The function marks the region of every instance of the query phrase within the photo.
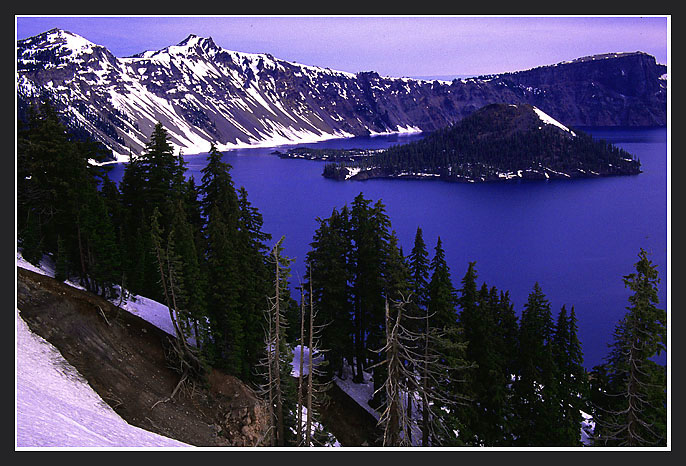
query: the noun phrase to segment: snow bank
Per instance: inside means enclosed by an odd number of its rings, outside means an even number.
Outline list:
[[[576,136],[576,134],[568,128],[542,111],[536,107],[533,107],[533,109],[543,123],[555,126],[565,131],[570,133],[572,136]]]
[[[76,369],[67,362],[56,348],[32,332],[16,310],[15,355],[15,447],[22,448],[58,447],[63,448],[152,448],[189,447],[190,445],[130,425],[105,403]],[[151,300],[137,296],[136,303],[128,302],[124,308],[172,334],[173,330],[167,308]],[[17,251],[16,266],[44,275],[54,277],[54,265],[47,257],[42,260],[39,267],[29,264]],[[78,284],[66,281],[71,286],[82,289]]]
[[[343,374],[344,378],[335,377],[335,383],[346,393],[374,417],[378,421],[380,417],[380,413],[370,406],[368,401],[372,399],[374,392],[374,388],[372,376],[371,374],[363,371],[363,383],[355,383],[352,381],[353,377],[352,371],[349,365],[344,364],[343,369]]]
[[[183,443],[130,425],[99,397],[77,370],[67,362],[56,348],[39,336],[31,332],[27,325],[17,312],[16,317],[16,398],[15,402],[16,448],[50,447],[74,447],[85,448],[130,447],[134,448],[149,447],[165,448],[191,446]]]

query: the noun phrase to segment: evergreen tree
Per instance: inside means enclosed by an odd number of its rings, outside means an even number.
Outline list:
[[[172,233],[175,244],[175,251],[178,256],[179,265],[177,270],[179,287],[182,291],[179,301],[180,314],[180,324],[184,330],[184,333],[195,340],[197,347],[202,348],[207,344],[209,339],[208,313],[205,293],[206,289],[206,282],[204,274],[198,259],[199,255],[196,248],[194,230],[186,215],[186,208],[183,200],[179,199],[175,204],[172,221]]]
[[[553,338],[553,354],[558,372],[558,392],[560,412],[559,417],[561,421],[559,442],[560,446],[580,446],[580,426],[583,419],[581,410],[589,410],[586,406],[589,394],[588,389],[588,376],[583,366],[583,355],[580,342],[577,336],[577,323],[574,307],[572,307],[568,316],[565,305],[559,313]]]
[[[457,322],[457,314],[456,307],[458,302],[457,300],[456,291],[453,286],[449,267],[446,260],[445,254],[440,236],[438,237],[434,252],[434,256],[431,261],[430,266],[431,277],[428,288],[428,298],[427,311],[436,322],[436,328],[444,329],[455,326]]]
[[[64,279],[73,274],[78,274],[81,284],[89,290],[107,295],[111,292],[119,262],[118,247],[112,236],[113,228],[108,212],[98,191],[98,185],[106,178],[106,170],[90,163],[91,159],[98,161],[104,156],[100,146],[91,142],[76,140],[60,121],[57,113],[51,105],[46,102],[39,109],[30,108],[28,123],[19,125],[17,137],[17,221],[18,239],[25,258],[36,265],[45,254],[52,254],[59,263],[59,276]]]
[[[416,231],[412,250],[407,261],[408,287],[408,301],[405,311],[410,317],[406,325],[412,331],[421,335],[419,340],[415,342],[414,348],[420,352],[423,348],[421,339],[427,339],[425,317],[428,298],[429,263],[428,254],[423,237],[423,232],[420,226]],[[409,419],[413,417],[414,403],[414,396],[408,396],[407,403],[407,411],[406,415]],[[404,363],[410,366],[408,369],[411,373],[420,369],[411,367],[412,363],[410,360]],[[412,435],[410,430],[407,435]]]
[[[326,219],[316,218],[319,226],[315,232],[307,258],[309,268],[308,277],[316,275],[317,279],[312,285],[312,296],[322,323],[327,324],[322,330],[322,340],[328,350],[325,356],[327,363],[325,370],[329,381],[336,374],[343,378],[343,366],[346,359],[352,364],[353,358],[352,334],[353,334],[350,291],[350,270],[349,263],[352,247],[349,231],[349,210],[344,206],[339,212],[334,208],[330,217]]]
[[[655,356],[666,350],[666,312],[657,307],[659,277],[656,267],[648,258],[646,250],[640,249],[639,259],[635,266],[636,271],[624,277],[624,283],[633,293],[629,298],[629,305],[624,317],[615,328],[614,339],[605,363],[594,374],[600,385],[601,396],[596,398],[595,415],[596,427],[594,444],[606,446],[666,446],[667,421],[666,417],[667,403],[666,368],[654,361]]]
[[[238,243],[238,221],[240,216],[238,201],[230,171],[231,166],[221,160],[221,155],[213,144],[207,158],[207,164],[202,170],[202,183],[200,187],[202,212],[205,220],[204,235],[204,252],[207,274],[207,311],[210,317],[212,333],[211,358],[216,365],[236,375],[246,375],[245,346],[244,321],[239,308],[240,304],[240,259]]]
[[[514,402],[517,419],[515,446],[554,446],[558,445],[559,410],[557,389],[557,374],[552,351],[553,321],[549,303],[537,282],[528,298],[521,316],[518,351],[518,362],[519,370],[518,377],[513,384],[515,396]]]
[[[443,374],[442,378],[431,379],[426,369],[421,367],[422,391],[426,393],[438,388],[434,385],[438,384],[445,395],[443,402],[431,404],[426,402],[422,403],[421,444],[425,446],[436,445],[463,445],[461,438],[464,428],[462,416],[466,399],[464,381],[465,372],[473,365],[466,358],[466,344],[463,331],[458,321],[456,308],[457,300],[441,239],[438,237],[430,267],[431,276],[428,287],[428,299],[424,323],[423,340],[425,357],[435,351],[439,363],[450,369]],[[461,433],[456,436],[456,431]]]
[[[264,303],[264,297],[268,295],[271,283],[271,274],[266,259],[268,252],[265,242],[271,239],[271,235],[262,231],[263,221],[261,213],[250,203],[246,189],[242,186],[237,193],[239,214],[238,222],[237,245],[241,271],[236,284],[239,291],[239,311],[244,324],[245,341],[244,352],[244,375],[257,361],[256,357],[262,349],[262,329],[260,323],[260,317]],[[292,311],[297,308],[294,301],[290,297],[287,301],[288,310]]]
[[[123,221],[124,241],[123,248],[125,252],[124,267],[130,288],[135,292],[157,300],[162,300],[155,270],[155,259],[149,252],[150,243],[148,227],[152,213],[156,208],[160,213],[160,228],[164,236],[161,241],[166,244],[166,237],[171,231],[171,224],[176,203],[183,195],[185,166],[182,155],[175,156],[166,130],[158,121],[142,154],[132,157],[125,170],[120,187],[124,211],[126,215]]]
[[[258,361],[263,342],[262,330],[259,324],[265,296],[270,292],[271,275],[266,259],[267,248],[264,242],[271,237],[262,231],[263,220],[258,210],[249,203],[246,189],[242,188],[236,192],[231,174],[232,166],[222,160],[222,155],[213,143],[207,158],[207,164],[202,170],[202,182],[199,189],[201,195],[200,206],[204,221],[202,242],[207,284],[207,309],[212,325],[212,349],[215,362],[232,373],[247,379],[252,378],[252,369]],[[296,306],[294,300],[286,300],[287,305],[290,309]]]
[[[354,332],[356,367],[354,378],[355,383],[362,383],[365,366],[376,363],[380,359],[371,351],[381,348],[383,339],[384,303],[384,270],[385,254],[388,250],[389,230],[390,221],[387,216],[383,204],[379,201],[374,205],[360,193],[353,201],[351,209],[350,233],[354,247],[351,266],[353,283],[352,287],[354,318]],[[375,381],[375,389],[379,388],[382,381],[377,377]]]
[[[492,444],[499,446],[510,446],[513,442],[513,433],[515,418],[512,383],[517,377],[517,356],[519,324],[514,310],[514,306],[511,302],[507,291],[501,291],[495,317],[498,337],[495,342],[495,351],[498,355],[500,367],[498,375],[500,382],[497,396],[493,397],[496,402],[496,407],[493,412],[493,416],[498,416],[499,422],[493,423],[499,426],[499,432]]]
[[[429,261],[421,227],[418,227],[416,231],[413,248],[409,256],[408,264],[410,276],[410,290],[412,294],[412,300],[420,310],[424,310],[428,299]]]

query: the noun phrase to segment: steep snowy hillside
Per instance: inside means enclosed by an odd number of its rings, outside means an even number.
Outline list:
[[[16,338],[17,342],[16,379],[16,447],[23,448],[57,447],[62,448],[111,448],[115,447],[150,448],[190,447],[190,445],[147,431],[129,424],[98,396],[73,366],[66,361],[55,347],[31,331],[21,317],[17,315]]]
[[[158,120],[170,132],[171,142],[186,154],[205,152],[214,141],[220,150],[255,145],[269,146],[297,142],[310,142],[324,139],[394,132],[431,131],[453,123],[489,103],[526,103],[537,106],[557,120],[576,126],[611,125],[657,126],[666,124],[666,66],[657,64],[654,58],[641,52],[606,55],[597,60],[578,60],[521,72],[446,82],[384,77],[374,72],[349,73],[284,61],[267,54],[240,53],[220,48],[212,39],[191,35],[177,45],[118,59],[105,48],[67,31],[56,29],[17,42],[17,94],[20,111],[44,96],[52,100],[73,128],[91,135],[120,156],[141,151]]]

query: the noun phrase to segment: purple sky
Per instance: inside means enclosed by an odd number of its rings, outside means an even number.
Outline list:
[[[570,17],[426,17],[422,16],[400,17],[287,17],[28,17],[16,16],[16,38],[21,39],[58,27],[80,35],[121,57],[148,50],[156,50],[178,43],[191,33],[212,38],[222,48],[241,52],[270,53],[277,58],[349,72],[374,71],[387,76],[477,75],[520,70],[599,53],[643,51],[656,57],[658,63],[667,64],[669,38],[667,17]]]

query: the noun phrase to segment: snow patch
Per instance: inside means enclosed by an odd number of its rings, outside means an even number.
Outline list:
[[[76,369],[67,362],[55,347],[31,331],[16,309],[16,389],[15,394],[16,448],[54,447],[104,448],[121,447],[153,447],[157,448],[190,447],[186,444],[130,425],[102,400]]]
[[[536,113],[540,119],[542,121],[546,124],[553,125],[569,133],[573,136],[576,136],[576,134],[568,128],[539,109],[534,106],[533,109]]]

